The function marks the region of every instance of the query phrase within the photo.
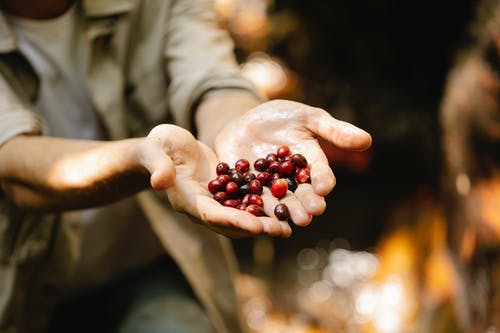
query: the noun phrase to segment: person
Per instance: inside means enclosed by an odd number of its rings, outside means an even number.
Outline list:
[[[292,233],[290,225],[273,217],[267,208],[267,216],[260,217],[221,205],[211,198],[206,186],[220,160],[232,164],[239,158],[253,160],[283,144],[306,156],[311,166],[311,184],[303,184],[280,201],[287,203],[294,225],[305,226],[325,209],[325,197],[335,186],[335,177],[320,146],[330,145],[349,150],[365,150],[371,145],[371,135],[353,125],[336,119],[322,109],[287,100],[265,101],[240,74],[227,33],[220,29],[210,0],[100,0],[15,1],[1,0],[0,24],[0,332],[82,331],[93,330],[128,332],[243,332],[233,281],[238,266],[228,238],[261,235],[288,237]],[[271,207],[275,200],[267,191],[263,196],[266,207]],[[94,291],[110,297],[90,298]]]
[[[500,111],[500,31],[498,23],[500,4],[497,0],[486,0],[478,3],[474,19],[469,29],[472,33],[469,44],[463,47],[458,54],[455,62],[448,75],[440,111],[440,119],[442,131],[443,165],[443,199],[448,232],[448,250],[456,275],[455,317],[460,331],[469,332],[494,332],[500,328],[500,260],[498,248],[500,241],[500,222],[498,218],[498,209],[500,170],[499,146],[500,138],[500,125],[498,115]]]

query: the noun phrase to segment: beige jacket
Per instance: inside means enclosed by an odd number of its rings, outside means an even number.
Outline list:
[[[239,76],[238,69],[233,57],[233,46],[225,32],[216,28],[216,20],[211,0],[84,0],[78,5],[88,19],[86,33],[90,48],[89,53],[87,80],[93,102],[103,121],[110,138],[115,139],[145,135],[154,125],[164,122],[172,122],[186,128],[191,128],[191,110],[204,94],[215,89],[237,88],[254,92],[253,87]],[[48,314],[58,295],[58,283],[71,267],[71,256],[52,251],[55,235],[65,238],[70,247],[78,238],[65,228],[57,215],[30,215],[15,208],[0,191],[0,332],[38,332],[45,326]],[[178,264],[209,313],[218,332],[242,332],[233,282],[236,264],[229,240],[193,222],[186,216],[172,210],[165,198],[151,191],[146,191],[137,196],[152,226],[165,248]],[[30,110],[38,92],[38,79],[29,63],[19,54],[15,37],[0,12],[0,145],[15,135],[22,133],[44,134],[44,130],[40,119]]]

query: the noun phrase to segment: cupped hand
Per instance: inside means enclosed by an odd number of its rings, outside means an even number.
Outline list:
[[[369,134],[356,126],[336,119],[324,110],[296,102],[281,100],[274,100],[262,104],[247,112],[239,118],[226,125],[216,138],[215,143],[215,149],[219,159],[231,165],[239,159],[244,158],[253,163],[256,159],[264,157],[269,153],[275,152],[279,146],[288,145],[292,153],[299,153],[305,156],[308,161],[311,175],[311,183],[300,184],[294,193],[289,192],[285,197],[279,200],[288,206],[292,220],[296,225],[305,226],[311,222],[313,216],[317,216],[323,213],[326,207],[324,197],[334,188],[336,181],[327,159],[319,144],[318,139],[342,149],[358,151],[366,150],[371,146],[372,140]],[[264,205],[267,210],[268,215],[273,216],[271,208],[279,202],[267,190],[263,195]]]
[[[142,147],[142,163],[151,174],[151,186],[158,190],[166,190],[169,201],[176,210],[194,217],[213,230],[229,237],[243,237],[263,234],[286,237],[292,232],[287,224],[268,217],[258,217],[244,211],[224,206],[212,198],[212,194],[207,189],[208,182],[216,176],[215,168],[218,162],[217,156],[209,147],[194,138],[191,133],[177,126],[164,124],[154,127],[145,140]]]

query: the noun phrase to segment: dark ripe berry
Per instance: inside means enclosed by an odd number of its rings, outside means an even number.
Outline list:
[[[274,197],[279,198],[283,198],[287,193],[288,188],[288,184],[286,180],[282,178],[280,178],[272,181],[271,186],[271,192]]]
[[[246,211],[256,216],[265,216],[265,213],[263,208],[257,205],[253,204],[247,206]]]
[[[248,160],[244,159],[239,159],[235,164],[235,168],[242,172],[243,173],[248,171],[250,166],[250,164]]]
[[[272,180],[272,176],[269,172],[265,171],[264,172],[258,173],[256,177],[261,183],[261,184],[265,186],[266,185]]]
[[[227,174],[223,174],[221,175],[220,175],[216,178],[223,184],[227,184],[231,179],[229,175]]]
[[[249,171],[245,172],[247,173],[244,173],[243,177],[245,182],[248,183],[253,180],[256,179],[256,178],[255,174]]]
[[[266,171],[269,165],[269,161],[263,158],[259,158],[254,162],[254,166],[255,170],[263,172],[264,171]]]
[[[246,210],[247,206],[247,204],[241,203],[236,207],[236,208],[240,210]]]
[[[276,205],[274,209],[274,214],[278,220],[284,221],[288,221],[290,218],[290,214],[288,208],[285,204],[281,203],[277,205]]]
[[[230,168],[227,172],[227,174],[231,175],[232,174],[236,172],[240,172],[238,169],[234,168]]]
[[[281,163],[278,161],[271,161],[268,167],[268,172],[272,173],[277,172],[279,172],[280,167]]]
[[[292,161],[285,161],[281,163],[280,162],[279,172],[282,176],[287,177],[294,177],[296,168]]]
[[[274,180],[282,178],[280,173],[278,172],[276,172],[271,175],[272,180]]]
[[[278,157],[277,155],[273,153],[269,153],[266,157],[266,160],[270,162],[274,161],[278,161]]]
[[[240,195],[244,195],[250,193],[250,188],[249,184],[244,184],[239,187],[240,193]]]
[[[223,206],[235,208],[242,202],[240,200],[234,199],[229,199],[223,202]]]
[[[249,198],[250,194],[245,194],[242,199],[242,203],[243,203],[247,205],[249,204]]]
[[[217,178],[212,180],[208,183],[208,190],[211,192],[209,193],[215,194],[215,193],[223,190],[224,186],[223,182],[222,184]]]
[[[234,198],[239,196],[240,194],[239,186],[234,182],[230,181],[232,182],[227,183],[226,186],[225,190],[229,197],[230,197]]]
[[[219,175],[226,174],[230,168],[228,164],[224,162],[222,162],[218,164],[217,163],[216,170],[217,175]]]
[[[286,177],[288,178],[284,178],[288,185],[288,190],[292,191],[290,192],[295,192],[296,188],[297,190],[298,185],[295,179],[294,178],[290,178]]]
[[[244,183],[244,178],[242,173],[238,171],[236,171],[229,174],[230,178],[230,180],[234,182],[239,185],[245,184]]]
[[[250,193],[254,194],[258,194],[258,195],[262,194],[263,188],[261,182],[257,179],[253,179],[255,180],[250,181],[249,185],[248,183]]]
[[[249,194],[248,199],[248,204],[254,204],[263,207],[264,203],[263,204],[263,200],[261,196],[256,194]]]
[[[276,154],[278,158],[282,158],[290,154],[290,148],[287,146],[282,146],[277,149],[277,153]]]
[[[290,161],[292,158],[292,156],[291,155],[287,155],[285,156],[281,158],[280,157],[280,162]]]
[[[306,183],[310,183],[310,170],[307,168],[301,168],[297,170],[295,177],[297,181],[299,184]]]
[[[223,204],[226,200],[230,199],[229,198],[226,192],[220,191],[222,192],[218,192],[213,195],[213,199],[214,199],[220,203]]]
[[[307,160],[303,155],[299,154],[293,154],[291,158],[292,162],[299,168],[306,168],[308,163]]]

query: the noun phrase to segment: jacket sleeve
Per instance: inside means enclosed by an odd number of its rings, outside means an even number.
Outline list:
[[[167,27],[165,54],[167,72],[171,81],[169,86],[168,95],[170,102],[169,106],[176,124],[190,129],[193,109],[202,96],[209,91],[224,89],[240,89],[245,90],[259,98],[261,97],[251,82],[245,79],[241,75],[239,67],[235,59],[233,42],[227,32],[218,26],[217,15],[214,9],[212,0],[173,0]]]
[[[1,74],[0,77],[0,146],[14,136],[25,133],[36,134],[42,133],[42,123],[39,117],[28,109],[18,96],[14,93],[7,81]]]

